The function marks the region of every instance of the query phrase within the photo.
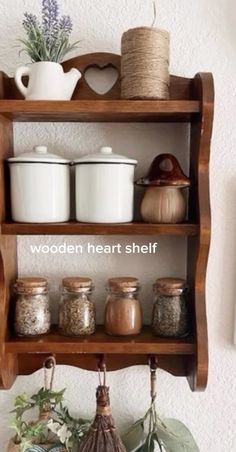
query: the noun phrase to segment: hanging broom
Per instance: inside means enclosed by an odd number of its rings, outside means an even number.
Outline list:
[[[97,409],[95,418],[87,434],[81,443],[79,447],[78,452],[126,452],[125,448],[116,429],[113,418],[111,412],[110,402],[109,395],[109,387],[106,386],[106,369],[104,364],[103,369],[104,374],[104,378],[103,385],[101,380],[100,369],[99,372],[99,376],[100,384],[97,389],[96,393],[97,405]]]

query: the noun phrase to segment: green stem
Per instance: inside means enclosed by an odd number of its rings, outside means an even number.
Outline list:
[[[153,429],[153,419],[152,404],[149,411],[149,433],[151,433]]]
[[[159,440],[157,436],[157,441],[160,451],[161,452],[163,452],[163,448],[162,445]]]

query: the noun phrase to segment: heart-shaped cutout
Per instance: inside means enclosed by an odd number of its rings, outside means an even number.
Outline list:
[[[84,76],[87,83],[90,88],[96,93],[100,95],[103,95],[109,92],[113,88],[117,81],[119,76],[118,70],[113,66],[109,66],[101,67],[97,66],[93,66],[86,69]]]

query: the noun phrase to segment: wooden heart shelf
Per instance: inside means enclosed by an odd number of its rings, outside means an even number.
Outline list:
[[[159,366],[176,376],[186,376],[192,389],[204,389],[207,383],[208,365],[207,326],[205,298],[205,281],[210,239],[209,172],[210,147],[213,119],[214,91],[212,74],[199,72],[193,79],[171,76],[170,97],[168,101],[145,100],[145,101],[120,100],[120,77],[106,94],[96,94],[83,77],[78,84],[71,101],[24,101],[15,86],[14,80],[0,72],[0,114],[1,172],[0,206],[1,222],[0,249],[0,387],[10,388],[18,374],[29,374],[41,366],[44,358],[52,353],[57,354],[57,362],[89,369],[96,369],[98,355],[104,355],[109,369],[117,369],[132,365],[147,364],[150,355],[157,357]],[[9,179],[8,170],[4,161],[14,153],[13,140],[13,124],[18,121],[28,122],[47,122],[51,121],[78,122],[183,122],[189,123],[190,133],[190,158],[189,175],[191,182],[188,204],[189,222],[182,224],[152,224],[138,223],[107,225],[70,222],[59,224],[22,224],[12,222],[11,217]],[[109,234],[138,235],[179,235],[187,237],[187,278],[190,289],[190,299],[193,322],[193,336],[181,339],[161,339],[153,336],[148,326],[144,327],[141,335],[130,338],[114,338],[106,335],[102,326],[98,327],[95,335],[85,338],[66,338],[59,335],[55,327],[49,335],[30,339],[16,337],[13,332],[12,309],[14,302],[12,295],[12,288],[17,275],[17,251],[16,234],[82,234],[105,235]],[[114,67],[120,74],[120,56],[107,53],[95,53],[82,56],[69,60],[63,64],[65,71],[76,66],[84,75],[89,67]]]

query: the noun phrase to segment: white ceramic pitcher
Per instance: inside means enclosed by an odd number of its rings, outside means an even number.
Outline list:
[[[37,62],[29,66],[19,67],[16,71],[15,78],[15,82],[19,90],[26,100],[70,100],[72,96],[78,81],[81,77],[81,73],[77,69],[73,68],[68,72],[64,73],[62,65],[54,62]],[[29,82],[27,87],[23,84],[22,79],[23,76],[29,76]]]

